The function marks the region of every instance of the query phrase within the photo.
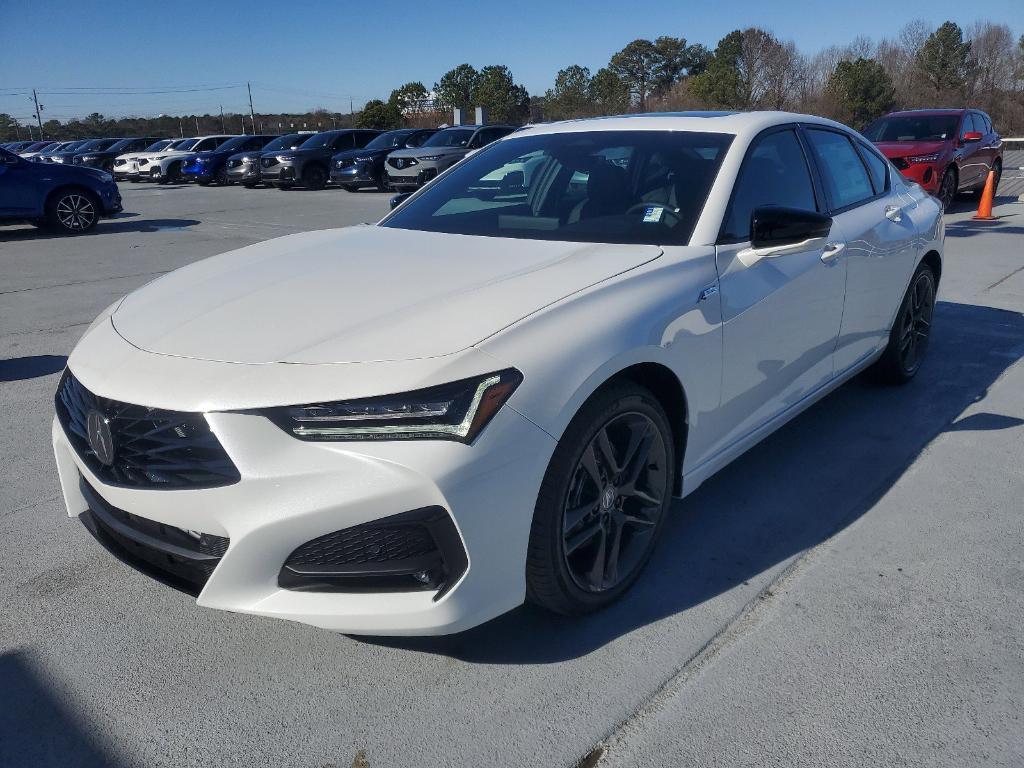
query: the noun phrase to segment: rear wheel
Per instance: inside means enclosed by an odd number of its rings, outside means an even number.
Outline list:
[[[377,183],[378,190],[382,192],[390,192],[392,189],[386,168],[382,168]]]
[[[76,234],[86,232],[94,228],[99,218],[99,201],[92,193],[81,189],[73,189],[59,192],[51,197],[46,206],[46,222],[49,227],[59,232],[67,234]]]
[[[526,569],[528,599],[557,613],[578,614],[600,609],[620,597],[636,580],[651,554],[670,504],[676,466],[671,428],[663,407],[649,391],[632,383],[613,386],[592,397],[571,422],[553,454],[539,493],[532,525]]]
[[[180,162],[174,162],[169,165],[166,174],[158,178],[158,183],[163,184],[167,184],[172,182],[176,182],[180,180]],[[154,169],[155,172],[158,169]]]
[[[214,179],[219,186],[228,186],[230,183],[226,167],[221,167],[215,172]]]
[[[346,184],[342,185],[343,189],[348,192],[353,193],[358,192],[358,185]]]
[[[322,167],[315,165],[310,165],[305,168],[302,174],[302,183],[305,188],[309,190],[319,190],[324,188],[327,183],[327,175]]]
[[[922,263],[916,271],[905,294],[889,337],[889,342],[882,356],[875,365],[875,373],[883,382],[902,385],[914,378],[921,366],[928,346],[932,324],[936,291],[936,278],[930,267]]]

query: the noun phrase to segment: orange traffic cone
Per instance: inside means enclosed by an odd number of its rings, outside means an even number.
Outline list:
[[[986,221],[998,219],[992,213],[994,194],[995,174],[994,170],[990,170],[988,174],[984,188],[981,197],[977,213],[973,218],[975,220],[982,220]]]

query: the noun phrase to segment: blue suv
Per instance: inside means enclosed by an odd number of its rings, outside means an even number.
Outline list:
[[[38,225],[47,225],[60,233],[75,234],[90,231],[101,217],[112,215],[122,210],[121,196],[111,174],[90,167],[30,162],[0,147],[0,221],[28,221]]]
[[[230,183],[227,165],[228,158],[236,153],[262,150],[268,143],[277,138],[277,135],[242,135],[230,139],[219,145],[216,149],[197,153],[184,161],[181,168],[181,176],[183,180],[195,180],[202,186],[215,182],[221,186],[226,186]]]

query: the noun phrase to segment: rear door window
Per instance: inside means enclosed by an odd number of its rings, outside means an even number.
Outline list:
[[[812,151],[816,158],[832,209],[842,209],[862,203],[872,198],[875,193],[866,169],[848,137],[838,132],[811,128],[806,130]]]
[[[763,206],[779,206],[813,211],[817,209],[813,186],[808,165],[798,138],[792,129],[786,129],[755,139],[745,158],[735,187],[732,201],[722,231],[722,240],[737,242],[749,240],[751,219],[754,209]]]
[[[888,189],[888,164],[883,160],[872,150],[864,143],[858,141],[858,144],[867,166],[875,194],[881,194]]]

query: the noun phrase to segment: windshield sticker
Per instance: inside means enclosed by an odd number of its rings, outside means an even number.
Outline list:
[[[643,223],[656,223],[660,222],[664,211],[663,207],[657,206],[650,206],[645,208],[643,218]]]

